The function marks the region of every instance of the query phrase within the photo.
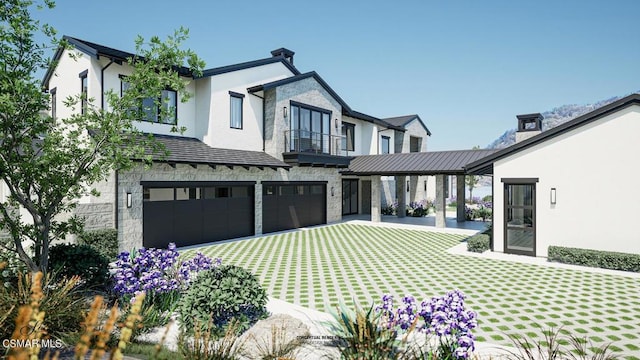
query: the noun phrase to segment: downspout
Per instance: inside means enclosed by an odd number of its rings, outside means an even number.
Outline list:
[[[119,173],[117,169],[115,171],[115,183],[114,188],[115,186],[114,207],[114,226],[117,231],[118,231],[118,227],[119,223],[118,218],[119,210],[118,212],[119,206],[119,189],[118,185],[119,181]]]
[[[101,69],[101,108],[103,111],[105,106],[104,101],[105,103],[104,94],[104,71],[115,62],[114,61],[113,59],[110,59],[110,62],[105,66]]]

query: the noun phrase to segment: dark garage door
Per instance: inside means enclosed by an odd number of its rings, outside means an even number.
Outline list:
[[[143,219],[143,243],[144,247],[166,248],[170,242],[174,242],[179,247],[199,244],[250,235],[254,235],[254,185],[249,183],[165,184],[155,184],[144,186]]]
[[[326,183],[289,183],[283,184],[267,183],[263,183],[263,233],[273,232],[278,231],[322,224],[326,224]]]

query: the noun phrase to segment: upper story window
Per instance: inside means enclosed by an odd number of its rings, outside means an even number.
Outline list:
[[[351,151],[355,151],[355,124],[348,123],[343,121],[342,126],[342,150]]]
[[[243,129],[243,104],[244,94],[237,93],[230,91],[230,127],[234,129]]]
[[[82,95],[81,102],[81,114],[85,114],[87,110],[88,102],[87,104],[88,96],[88,70],[85,70],[79,74],[79,76],[81,84],[81,97]]]
[[[54,120],[56,118],[57,106],[57,88],[54,88],[50,90],[51,110],[51,116]]]
[[[143,98],[141,105],[142,116],[141,121],[174,125],[177,123],[177,94],[176,90],[166,89],[163,90],[159,99],[147,98]],[[131,85],[126,81],[126,77],[121,76],[121,96]],[[132,109],[132,111],[136,111],[139,109]]]
[[[381,154],[389,154],[390,152],[390,137],[386,136],[381,136]]]
[[[331,153],[331,144],[330,125],[331,112],[328,110],[291,101],[291,107],[290,133],[289,137],[290,151],[300,152]]]
[[[422,139],[421,137],[416,137],[410,136],[410,152],[419,152],[421,151]]]

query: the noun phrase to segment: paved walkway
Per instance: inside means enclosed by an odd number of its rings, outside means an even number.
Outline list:
[[[425,299],[458,288],[466,294],[468,306],[479,313],[478,340],[483,343],[510,344],[506,334],[525,334],[539,341],[541,336],[535,324],[556,328],[561,327],[575,335],[587,335],[597,345],[614,342],[613,348],[629,359],[640,359],[640,281],[637,277],[611,273],[587,271],[578,267],[560,267],[526,263],[482,255],[474,256],[451,253],[450,248],[462,249],[460,243],[474,231],[458,229],[440,229],[385,222],[366,227],[361,219],[349,223],[319,227],[210,246],[199,250],[210,256],[221,257],[224,263],[242,266],[256,274],[272,297],[304,307],[324,311],[335,309],[339,302],[368,304],[379,301],[384,293],[394,294],[398,298],[407,294]]]

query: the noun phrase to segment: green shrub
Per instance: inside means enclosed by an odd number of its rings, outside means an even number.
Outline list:
[[[110,261],[114,261],[118,253],[117,229],[98,229],[100,230],[86,231],[78,235],[78,244],[91,246]]]
[[[49,266],[49,271],[53,270],[59,277],[65,277],[80,276],[84,287],[100,290],[105,289],[109,279],[108,268],[108,260],[96,250],[92,247],[88,245],[66,244],[61,244],[50,247]]]
[[[467,251],[481,253],[485,251],[490,249],[490,236],[484,233],[479,233],[467,239]]]
[[[493,201],[492,196],[493,195],[487,195],[482,198],[482,202],[488,203],[486,202],[491,202]]]
[[[492,209],[490,208],[482,207],[482,206],[477,209],[474,210],[474,218],[481,218],[483,222],[492,219]]]
[[[640,272],[640,254],[633,254],[614,252],[586,249],[574,248],[555,246],[548,247],[548,260],[562,263],[617,270],[636,272]]]
[[[192,333],[196,323],[201,325],[203,332],[207,324],[211,321],[213,326],[211,330],[212,335],[219,337],[224,336],[226,326],[233,319],[237,320],[239,332],[243,332],[260,319],[265,318],[268,314],[266,309],[267,295],[255,276],[247,270],[236,266],[227,265],[200,272],[180,301],[179,310],[183,330]]]

